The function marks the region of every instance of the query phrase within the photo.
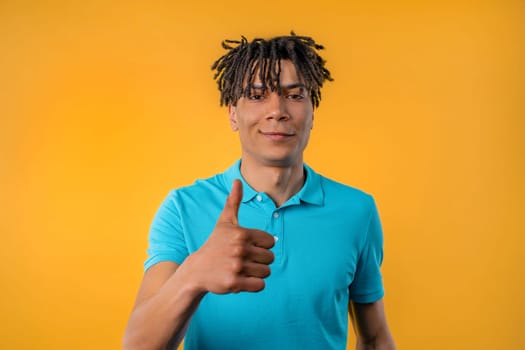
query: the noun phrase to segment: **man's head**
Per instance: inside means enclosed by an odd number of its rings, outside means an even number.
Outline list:
[[[216,70],[214,77],[217,81],[221,95],[220,100],[221,105],[231,105],[235,106],[239,98],[248,96],[254,80],[262,82],[265,88],[281,94],[280,77],[282,60],[290,60],[294,65],[301,82],[305,85],[313,107],[318,107],[321,96],[320,88],[325,80],[333,80],[325,66],[325,61],[316,51],[324,48],[309,37],[297,36],[292,32],[290,36],[279,36],[267,40],[258,38],[249,41],[243,36],[241,41],[227,40],[223,41],[222,45],[228,52],[217,60],[212,66],[212,70]]]

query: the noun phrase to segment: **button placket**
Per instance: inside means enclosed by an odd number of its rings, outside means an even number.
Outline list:
[[[283,249],[283,226],[284,228],[283,221],[283,213],[282,209],[279,211],[275,211],[272,213],[270,218],[272,231],[271,231],[274,238],[275,243],[273,249],[275,257],[274,264],[282,262],[284,250]]]

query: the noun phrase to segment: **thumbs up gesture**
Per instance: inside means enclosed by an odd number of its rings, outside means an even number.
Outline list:
[[[275,243],[272,235],[260,230],[244,228],[238,225],[238,212],[242,197],[242,184],[239,180],[235,180],[222,212],[213,231],[204,245],[187,259],[191,265],[192,277],[197,288],[203,292],[210,292],[221,294],[244,291],[255,292],[262,290],[265,286],[264,279],[270,275],[270,269],[268,265],[274,261],[274,254],[269,250]]]

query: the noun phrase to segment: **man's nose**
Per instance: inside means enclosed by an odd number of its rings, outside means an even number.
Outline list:
[[[269,93],[267,108],[268,106],[266,117],[268,119],[274,119],[278,121],[284,121],[289,119],[290,117],[287,110],[285,98],[283,95],[279,95],[276,91]]]

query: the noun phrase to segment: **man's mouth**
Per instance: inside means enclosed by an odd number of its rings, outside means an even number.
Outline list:
[[[289,136],[293,136],[296,134],[292,132],[273,131],[261,131],[259,132],[266,136],[281,136],[285,137]]]
[[[296,135],[292,132],[270,131],[260,131],[260,133],[269,139],[273,141],[282,141],[288,139],[293,136]]]

